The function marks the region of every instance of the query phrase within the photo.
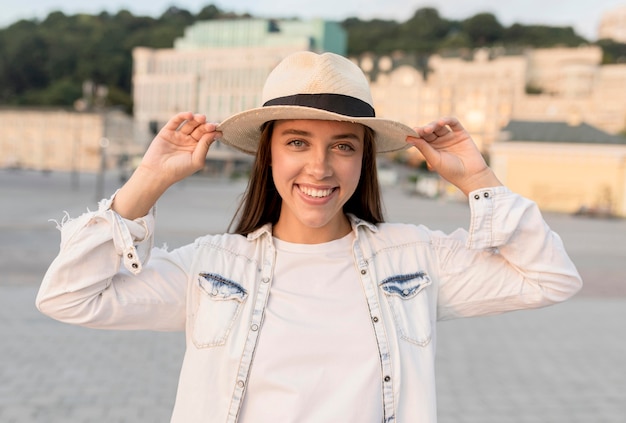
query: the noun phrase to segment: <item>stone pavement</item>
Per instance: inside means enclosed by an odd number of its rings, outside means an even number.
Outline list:
[[[547,214],[548,223],[560,233],[587,283],[579,296],[566,303],[540,310],[523,311],[497,316],[439,323],[437,371],[440,423],[586,422],[626,422],[626,270],[626,221],[589,219]],[[169,422],[184,346],[183,333],[99,331],[54,322],[36,311],[33,301],[42,275],[58,248],[58,232],[47,219],[61,219],[63,209],[75,216],[87,207],[95,208],[94,175],[81,175],[80,186],[72,189],[69,176],[0,171],[0,396],[0,423],[60,422]],[[158,239],[175,247],[207,232],[225,231],[243,184],[192,179],[169,191],[160,203]],[[440,202],[405,196],[400,188],[386,189],[385,198],[391,221],[416,220],[447,231],[462,225],[468,209],[462,204]],[[107,193],[112,191],[119,181],[107,179]],[[175,219],[184,214],[183,222]]]

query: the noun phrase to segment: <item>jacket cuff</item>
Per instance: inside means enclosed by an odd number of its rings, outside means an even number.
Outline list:
[[[507,213],[506,204],[508,203],[507,199],[515,195],[506,186],[495,186],[476,190],[469,193],[468,197],[471,214],[470,221],[469,235],[467,241],[467,247],[471,249],[481,249],[494,248],[502,245],[503,239],[499,239],[497,232],[502,230],[500,218]]]
[[[117,190],[109,199],[105,199],[100,202],[98,212],[107,216],[107,220],[111,223],[113,231],[113,240],[116,251],[122,258],[122,262],[125,268],[133,274],[137,274],[141,272],[142,266],[149,258],[153,246],[154,240],[153,234],[156,210],[156,206],[151,209],[147,215],[133,220],[126,219],[111,209],[112,204],[117,193]]]

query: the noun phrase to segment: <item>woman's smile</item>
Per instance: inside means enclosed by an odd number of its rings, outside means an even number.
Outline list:
[[[303,194],[308,197],[311,197],[317,199],[326,198],[335,192],[337,188],[318,188],[297,184],[296,183],[296,188]]]

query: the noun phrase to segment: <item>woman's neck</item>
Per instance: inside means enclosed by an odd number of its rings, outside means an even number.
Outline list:
[[[350,221],[344,213],[322,227],[310,227],[296,220],[290,220],[281,218],[273,227],[273,236],[279,239],[287,242],[303,244],[316,244],[328,242],[342,238],[348,234],[352,230]]]

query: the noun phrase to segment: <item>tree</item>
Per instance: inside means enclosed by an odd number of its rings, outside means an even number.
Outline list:
[[[433,8],[421,8],[416,11],[412,18],[400,25],[399,32],[400,38],[398,48],[408,52],[421,53],[433,53],[438,49],[439,45],[446,37],[452,28],[451,22],[445,19],[441,18],[437,10]]]
[[[473,47],[481,47],[494,44],[501,41],[504,33],[504,28],[493,14],[489,13],[480,13],[461,22],[461,28],[467,35],[471,41]]]
[[[597,45],[602,48],[603,52],[602,64],[609,64],[626,63],[626,43],[622,43],[609,39],[602,39],[597,41]]]
[[[373,52],[381,54],[389,53],[395,49],[396,40],[398,39],[398,24],[394,21],[388,21],[376,19],[369,21],[362,21],[357,18],[348,18],[342,24],[348,35],[348,55],[359,55],[366,52]],[[392,42],[390,47],[388,42]]]
[[[38,31],[38,24],[34,21],[21,20],[8,28],[0,35],[1,51],[0,66],[2,70],[0,74],[3,78],[0,84],[2,91],[0,95],[0,102],[6,102],[11,103],[16,101],[20,94],[29,90],[45,88],[51,82],[47,73],[48,47],[48,42]]]
[[[513,46],[536,47],[552,47],[557,45],[574,47],[583,44],[587,42],[584,38],[576,34],[572,27],[553,27],[542,25],[523,25],[516,23],[510,27],[505,29],[503,39],[505,45]]]
[[[211,4],[202,8],[198,14],[196,15],[196,19],[199,20],[211,20],[219,18],[219,17],[221,13],[219,9],[214,5]]]

